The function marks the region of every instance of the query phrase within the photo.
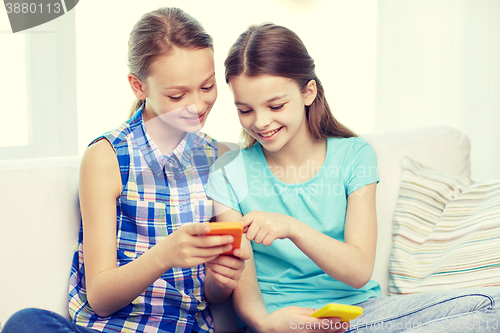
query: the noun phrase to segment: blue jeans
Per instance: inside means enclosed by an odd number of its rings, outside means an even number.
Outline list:
[[[1,333],[80,333],[92,333],[101,332],[96,330],[77,325],[71,321],[53,312],[41,309],[29,308],[17,312],[10,317],[1,331]],[[196,333],[193,329],[192,333]],[[140,333],[144,332],[136,332]]]
[[[478,288],[419,293],[419,294],[373,298],[359,304],[363,309],[364,314],[351,323],[351,328],[348,332],[364,333],[373,332],[454,332],[500,332],[500,313],[499,309],[500,287],[484,287]]]
[[[373,298],[357,305],[363,307],[363,315],[351,322],[351,327],[347,332],[363,333],[380,332],[410,332],[415,333],[444,332],[500,332],[500,308],[498,302],[500,303],[500,287],[481,287],[475,288],[422,293],[409,295]],[[241,332],[249,333],[254,332],[246,326]],[[325,328],[331,325],[325,318]]]
[[[94,333],[99,331],[77,325],[71,321],[55,313],[45,310],[31,308],[29,309],[25,309],[17,312],[9,318],[2,330],[2,333],[38,333],[42,332],[59,333]]]

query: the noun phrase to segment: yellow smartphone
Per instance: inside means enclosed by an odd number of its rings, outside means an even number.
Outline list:
[[[237,248],[240,248],[242,236],[243,228],[243,224],[239,222],[213,222],[209,224],[211,229],[209,233],[204,234],[207,235],[232,235],[234,239],[232,245],[232,250],[222,253],[224,255],[232,255],[232,251]]]
[[[343,322],[348,322],[353,319],[357,318],[358,316],[362,315],[363,311],[362,307],[347,305],[331,303],[318,310],[309,316],[320,318],[324,318],[337,317]]]

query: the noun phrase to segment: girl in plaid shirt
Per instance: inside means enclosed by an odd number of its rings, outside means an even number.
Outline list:
[[[113,131],[106,133],[92,142],[83,156],[80,175],[80,199],[82,218],[78,248],[75,253],[71,274],[69,295],[70,313],[74,322],[47,311],[30,309],[19,312],[4,328],[4,332],[96,332],[214,332],[213,320],[207,303],[220,303],[230,296],[250,255],[249,250],[235,249],[232,256],[218,256],[231,249],[232,236],[198,237],[211,230],[207,224],[212,216],[212,203],[206,196],[204,188],[211,165],[219,155],[218,143],[200,131],[217,97],[214,67],[212,39],[195,19],[177,8],[163,8],[144,15],[134,28],[129,38],[129,82],[137,98],[131,118]]]

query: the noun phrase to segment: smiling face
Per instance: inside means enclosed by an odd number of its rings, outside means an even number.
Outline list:
[[[215,79],[213,53],[210,48],[197,49],[179,48],[175,48],[166,55],[159,56],[151,65],[150,71],[151,75],[146,78],[145,82],[139,82],[141,88],[134,91],[139,99],[147,99],[143,117],[145,122],[157,117],[163,121],[165,129],[181,134],[187,132],[194,133],[202,128],[217,97],[217,89]],[[135,84],[132,77],[131,85]]]
[[[244,129],[254,138],[269,152],[279,152],[283,147],[292,145],[311,139],[306,118],[305,107],[311,104],[316,96],[315,82],[311,80],[303,93],[294,80],[282,77],[265,75],[251,77],[243,74],[229,79],[229,84],[234,96],[235,104],[238,110],[240,122]]]

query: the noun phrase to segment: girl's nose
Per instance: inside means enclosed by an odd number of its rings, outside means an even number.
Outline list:
[[[263,130],[267,127],[268,127],[271,122],[271,120],[267,113],[268,112],[256,112],[256,116],[255,120],[254,125],[258,130]]]
[[[204,112],[204,109],[202,103],[195,99],[193,99],[190,104],[184,107],[188,112],[191,116],[195,116],[200,114]]]
[[[206,102],[200,94],[196,94],[193,99],[192,102],[193,103],[188,110],[192,113],[194,114],[195,113],[200,115],[201,114],[206,111]]]
[[[195,114],[198,113],[198,108],[196,104],[191,104],[187,106],[186,105],[186,109],[190,112],[189,113]]]

